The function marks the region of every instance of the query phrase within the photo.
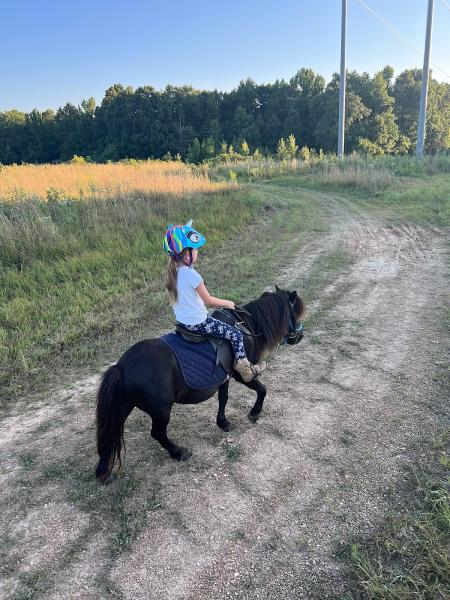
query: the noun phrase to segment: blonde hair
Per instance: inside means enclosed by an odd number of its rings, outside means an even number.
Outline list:
[[[187,253],[189,249],[185,249],[177,256],[178,260],[174,257],[170,257],[168,265],[166,280],[166,289],[168,290],[170,298],[172,303],[176,303],[178,299],[177,282],[177,264],[181,264],[184,257]]]

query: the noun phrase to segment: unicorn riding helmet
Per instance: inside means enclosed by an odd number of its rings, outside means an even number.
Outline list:
[[[165,251],[173,258],[177,259],[184,249],[195,249],[199,248],[205,244],[206,240],[204,236],[192,227],[192,220],[190,220],[184,225],[169,225],[164,236],[163,245]]]

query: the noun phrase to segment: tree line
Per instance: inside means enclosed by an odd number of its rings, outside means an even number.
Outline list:
[[[291,134],[300,146],[335,153],[337,145],[339,76],[336,72],[327,85],[323,77],[310,69],[302,68],[289,81],[279,80],[269,84],[258,84],[250,79],[243,81],[231,92],[201,91],[189,86],[168,86],[162,91],[147,85],[136,89],[116,84],[108,89],[99,106],[92,97],[77,106],[69,103],[56,111],[35,109],[28,113],[12,110],[0,112],[0,164],[65,162],[77,154],[101,162],[130,158],[143,159],[176,156],[195,162],[217,155],[230,145],[245,152],[269,154],[276,152],[281,138],[288,140]],[[422,75],[421,69],[407,69],[394,78],[394,68],[387,66],[372,77],[352,71],[347,74],[346,131],[346,152],[361,151],[371,154],[405,154],[413,152],[415,147]],[[450,84],[440,83],[431,77],[428,98],[426,152],[435,153],[450,149]]]

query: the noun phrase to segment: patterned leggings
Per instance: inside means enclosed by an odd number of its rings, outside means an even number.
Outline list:
[[[246,352],[244,346],[243,334],[238,329],[212,317],[208,316],[204,322],[196,325],[184,325],[191,331],[204,334],[213,337],[229,340],[232,346],[235,357],[238,360],[246,357]]]

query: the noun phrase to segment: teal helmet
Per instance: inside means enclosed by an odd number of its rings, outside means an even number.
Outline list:
[[[195,249],[203,246],[206,242],[205,237],[192,227],[192,220],[190,220],[184,225],[169,225],[166,231],[163,242],[163,246],[165,250],[170,256],[175,257],[181,253],[185,248]]]

